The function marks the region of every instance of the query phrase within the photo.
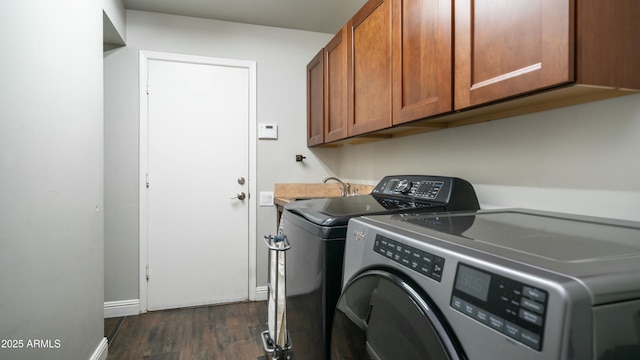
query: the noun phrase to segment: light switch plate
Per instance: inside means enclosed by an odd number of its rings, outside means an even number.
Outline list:
[[[259,202],[259,206],[273,206],[274,204],[274,192],[260,192],[259,195],[260,195]]]
[[[277,139],[278,137],[278,126],[274,124],[258,124],[258,138],[261,139]]]

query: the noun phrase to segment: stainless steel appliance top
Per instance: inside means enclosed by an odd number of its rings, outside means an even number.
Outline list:
[[[372,216],[366,218],[390,227],[404,234],[414,234],[416,240],[425,235],[431,241],[438,240],[453,245],[463,253],[488,261],[514,262],[573,278],[584,284],[592,295],[593,304],[636,298],[640,298],[640,223],[634,222],[520,209],[501,210],[447,214],[403,214]]]

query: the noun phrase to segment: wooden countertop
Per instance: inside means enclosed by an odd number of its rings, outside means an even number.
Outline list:
[[[284,207],[290,202],[295,200],[291,198],[290,198],[275,197],[274,200],[274,204],[277,206]]]
[[[342,185],[338,183],[276,183],[274,186],[274,205],[283,207],[290,202],[297,199],[336,197],[342,196]],[[354,184],[350,184],[352,194],[369,194],[373,189],[375,185]]]

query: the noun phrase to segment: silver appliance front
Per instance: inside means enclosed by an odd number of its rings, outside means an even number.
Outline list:
[[[434,215],[404,214],[362,217],[350,220],[347,232],[342,292],[334,318],[334,325],[346,319],[352,325],[333,328],[331,345],[332,359],[346,359],[350,350],[344,350],[339,340],[346,339],[370,359],[396,359],[395,353],[402,350],[399,344],[432,344],[428,349],[439,349],[435,355],[417,346],[418,355],[403,354],[409,358],[454,359],[517,359],[521,360],[572,359],[638,359],[640,354],[640,223],[522,210],[504,210]],[[385,296],[377,295],[388,291],[372,285],[369,296],[359,296],[362,279],[383,284],[383,277],[392,277],[404,292],[395,292],[395,297],[405,297],[404,304],[426,304],[427,311],[396,312],[392,318],[375,316],[377,307],[386,308]],[[435,331],[412,332],[415,322],[429,324]],[[374,334],[383,328],[383,335]]]
[[[332,333],[331,359],[354,359],[453,360],[466,359],[459,344],[453,335],[436,307],[427,294],[423,293],[418,286],[411,281],[390,271],[378,269],[365,271],[349,281],[337,305],[333,323],[334,329]]]

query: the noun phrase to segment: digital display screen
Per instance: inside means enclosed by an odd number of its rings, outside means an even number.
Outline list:
[[[419,192],[424,192],[429,191],[429,190],[437,193],[443,186],[445,184],[442,182],[426,182],[426,181],[421,183],[418,189]]]
[[[486,302],[488,297],[489,287],[491,280],[491,276],[488,274],[460,264],[456,277],[455,288],[460,291]]]

